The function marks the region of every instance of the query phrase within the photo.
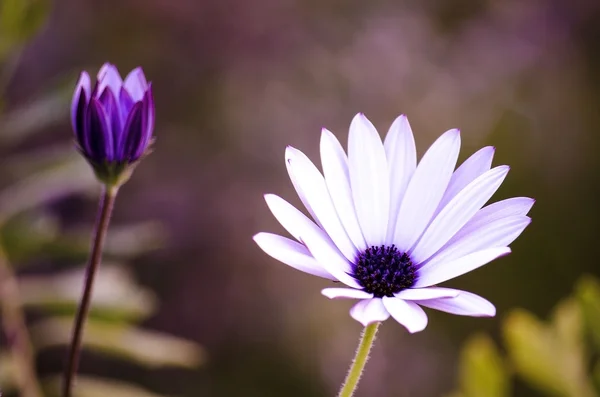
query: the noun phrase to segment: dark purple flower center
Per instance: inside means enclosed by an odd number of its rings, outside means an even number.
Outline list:
[[[356,262],[353,276],[358,281],[365,291],[371,293],[380,298],[386,296],[391,297],[395,294],[405,289],[412,287],[416,281],[417,277],[416,269],[410,257],[407,253],[399,251],[394,245],[388,246],[372,246],[359,254]]]

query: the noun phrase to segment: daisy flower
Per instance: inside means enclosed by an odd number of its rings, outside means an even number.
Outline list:
[[[383,142],[374,126],[363,114],[357,114],[350,124],[347,155],[336,137],[326,129],[322,129],[320,150],[323,173],[300,151],[288,146],[285,153],[286,166],[293,185],[312,220],[282,198],[268,193],[265,199],[274,216],[295,240],[269,233],[258,233],[253,239],[268,255],[294,268],[307,273],[343,283],[346,287],[326,288],[321,292],[328,298],[346,298],[359,300],[350,310],[350,315],[365,326],[392,317],[412,333],[424,330],[428,321],[422,306],[459,315],[488,317],[495,315],[495,307],[489,301],[470,292],[436,286],[441,283],[466,273],[510,252],[509,245],[518,237],[531,221],[527,214],[535,201],[529,197],[511,198],[483,207],[501,185],[509,170],[508,166],[491,167],[494,147],[485,147],[474,154],[455,170],[460,147],[460,132],[454,129],[447,131],[434,142],[418,163],[412,130],[406,117],[401,115],[392,124]]]

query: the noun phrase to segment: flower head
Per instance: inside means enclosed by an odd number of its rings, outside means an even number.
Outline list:
[[[412,332],[422,331],[427,325],[427,317],[421,306],[460,315],[477,316],[495,316],[495,308],[490,302],[472,293],[436,285],[466,273],[510,252],[508,245],[518,237],[531,221],[526,215],[534,203],[533,199],[522,197],[508,199],[483,207],[500,186],[509,171],[508,165],[491,168],[494,148],[485,147],[474,154],[455,170],[460,144],[459,130],[449,130],[437,139],[417,164],[413,133],[405,116],[398,117],[392,125],[383,143],[376,129],[364,115],[358,114],[350,125],[347,155],[334,135],[326,129],[322,130],[320,147],[323,175],[300,150],[288,147],[285,156],[289,176],[302,202],[315,222],[280,197],[270,194],[264,196],[269,207],[280,223],[297,241],[269,233],[258,233],[253,239],[270,256],[301,271],[344,283],[346,288],[325,288],[321,293],[330,298],[347,298],[360,300],[350,310],[351,317],[365,325],[392,317]]]
[[[82,72],[74,93],[71,110],[71,119],[78,148],[92,166],[100,180],[108,184],[118,184],[128,177],[132,168],[146,152],[151,142],[155,118],[155,111],[151,85],[147,81],[141,68],[133,69],[123,81],[115,65],[105,63],[98,73],[95,85],[92,90],[90,77],[86,71]]]

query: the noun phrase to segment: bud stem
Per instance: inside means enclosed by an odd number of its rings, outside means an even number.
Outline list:
[[[373,345],[380,322],[376,322],[366,326],[363,331],[361,337],[355,356],[345,380],[337,397],[352,397],[358,385],[360,379],[364,370],[365,365],[368,360],[370,351]]]
[[[69,352],[67,366],[65,367],[63,397],[70,397],[72,393],[72,385],[77,371],[82,340],[84,326],[89,310],[91,301],[94,279],[101,261],[103,247],[118,190],[118,187],[114,186],[105,185],[104,190],[99,205],[97,219],[93,237],[90,257],[86,272],[82,296],[76,315]]]

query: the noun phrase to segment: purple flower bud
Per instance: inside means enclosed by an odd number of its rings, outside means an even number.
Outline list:
[[[119,179],[119,175],[131,165],[136,163],[145,153],[152,140],[155,117],[155,109],[151,86],[147,81],[141,68],[135,68],[123,80],[114,65],[105,63],[97,74],[97,81],[93,89],[88,72],[82,72],[74,93],[71,110],[71,120],[78,148],[90,163],[100,178],[107,183],[111,183]]]

